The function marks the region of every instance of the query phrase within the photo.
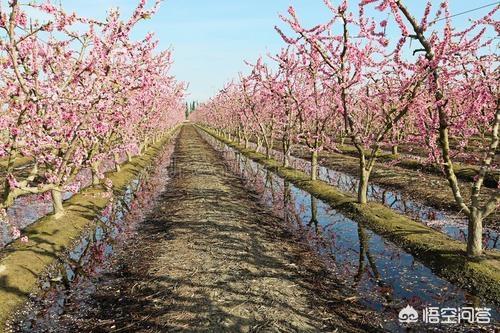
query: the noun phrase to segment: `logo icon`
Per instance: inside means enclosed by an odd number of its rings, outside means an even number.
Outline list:
[[[398,318],[401,323],[414,323],[418,321],[418,313],[412,306],[408,305],[406,307],[402,309],[399,313]]]

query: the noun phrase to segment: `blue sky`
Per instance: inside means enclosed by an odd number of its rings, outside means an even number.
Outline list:
[[[276,52],[285,44],[274,30],[275,25],[284,26],[278,17],[278,13],[285,13],[289,5],[293,5],[303,22],[310,26],[327,21],[328,11],[321,0],[166,0],[155,17],[142,23],[135,32],[138,37],[149,31],[154,31],[159,39],[161,48],[174,48],[174,74],[181,80],[189,82],[189,100],[205,100],[218,91],[224,83],[246,69],[243,60],[254,61],[260,55]],[[62,0],[63,6],[69,10],[76,10],[79,14],[104,17],[107,9],[118,6],[127,15],[131,13],[137,2],[133,0]],[[495,0],[450,0],[451,13],[457,13],[492,3]],[[456,26],[462,26],[470,18],[476,18],[487,13],[493,7],[489,7],[453,19]],[[406,0],[417,17],[423,12],[424,0]],[[400,38],[395,31],[388,36],[394,39]],[[358,1],[351,0],[351,5],[357,6]],[[335,4],[340,0],[331,0]],[[439,1],[433,1],[438,7]]]

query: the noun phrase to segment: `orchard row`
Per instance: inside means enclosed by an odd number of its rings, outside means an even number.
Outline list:
[[[429,161],[441,165],[456,201],[469,220],[467,252],[471,257],[482,254],[482,220],[499,208],[500,198],[498,191],[485,202],[479,199],[485,176],[499,165],[495,157],[498,148],[500,116],[499,104],[498,55],[494,40],[500,29],[499,22],[494,20],[498,5],[483,18],[471,22],[464,30],[453,27],[447,0],[434,9],[429,1],[422,17],[417,21],[403,0],[362,0],[355,10],[345,0],[337,7],[324,0],[332,18],[311,28],[304,27],[292,6],[282,18],[287,30],[276,27],[285,44],[281,51],[265,61],[261,58],[251,66],[251,72],[230,83],[208,102],[200,106],[192,116],[194,120],[213,127],[229,136],[234,135],[247,146],[250,139],[256,141],[258,149],[264,145],[268,158],[277,141],[284,153],[283,165],[288,166],[292,145],[306,145],[311,151],[311,179],[316,180],[318,169],[318,152],[324,149],[337,150],[346,140],[355,147],[359,161],[358,203],[365,204],[370,176],[380,152],[384,147],[396,147],[403,144],[418,147],[426,147]],[[459,160],[475,165],[478,172],[471,185],[471,197],[463,197],[453,168]],[[397,30],[398,40],[389,40],[386,31]]]
[[[158,51],[158,43],[151,33],[138,41],[130,37],[138,23],[154,14],[160,1],[150,9],[146,9],[146,0],[141,0],[130,18],[123,19],[118,10],[111,10],[103,21],[81,17],[74,13],[69,13],[48,1],[41,3],[12,0],[0,12],[0,116],[0,160],[5,180],[1,187],[0,220],[6,220],[6,211],[19,196],[30,194],[51,194],[55,215],[63,216],[62,195],[65,191],[78,191],[80,184],[75,180],[82,170],[92,170],[92,184],[99,184],[104,179],[102,163],[114,160],[118,169],[120,160],[140,154],[183,118],[183,99],[185,87],[169,73],[172,63],[170,51]]]

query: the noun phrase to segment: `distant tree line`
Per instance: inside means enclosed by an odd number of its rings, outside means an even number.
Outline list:
[[[197,101],[193,101],[191,102],[186,102],[186,106],[185,115],[186,119],[188,119],[190,114],[195,111],[199,104],[199,102]]]

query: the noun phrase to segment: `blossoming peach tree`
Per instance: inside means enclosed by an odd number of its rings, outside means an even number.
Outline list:
[[[123,20],[118,10],[111,10],[104,21],[81,17],[74,13],[67,13],[62,7],[54,5],[51,1],[22,3],[17,0],[9,0],[7,8],[0,8],[0,101],[0,160],[5,163],[0,209],[5,217],[5,210],[13,204],[16,198],[24,195],[51,193],[55,216],[63,216],[62,193],[69,190],[78,191],[77,175],[86,167],[92,170],[94,184],[98,184],[103,177],[100,161],[114,158],[119,169],[120,156],[138,154],[169,128],[182,119],[181,109],[184,85],[168,74],[172,63],[170,51],[157,52],[157,42],[151,34],[138,41],[131,40],[131,33],[139,21],[147,19],[155,13],[161,1],[157,1],[150,10],[146,8],[146,0],[141,0],[129,19]],[[17,169],[23,160],[23,170]]]
[[[481,189],[487,172],[492,171],[499,142],[500,110],[499,106],[498,55],[492,42],[499,32],[499,22],[493,18],[499,9],[498,5],[484,17],[471,23],[467,28],[460,30],[453,27],[448,7],[448,1],[441,1],[433,19],[429,20],[432,10],[432,3],[428,1],[422,18],[418,20],[413,16],[403,0],[365,0],[364,4],[377,3],[377,10],[390,12],[401,31],[403,43],[413,39],[421,45],[414,52],[417,56],[412,70],[425,76],[426,94],[421,95],[420,101],[414,109],[417,128],[420,133],[414,139],[417,144],[421,138],[427,138],[425,142],[431,154],[442,166],[456,202],[469,219],[467,253],[473,257],[482,254],[482,221],[500,205],[500,192],[496,192],[485,202],[480,200]],[[463,149],[471,138],[478,139],[482,148],[481,156],[473,156],[468,160],[478,166],[479,172],[471,186],[471,198],[463,198],[454,169],[454,157],[465,153]],[[450,141],[450,135],[459,138],[458,152],[454,153]],[[435,22],[444,22],[444,26],[434,30]]]

